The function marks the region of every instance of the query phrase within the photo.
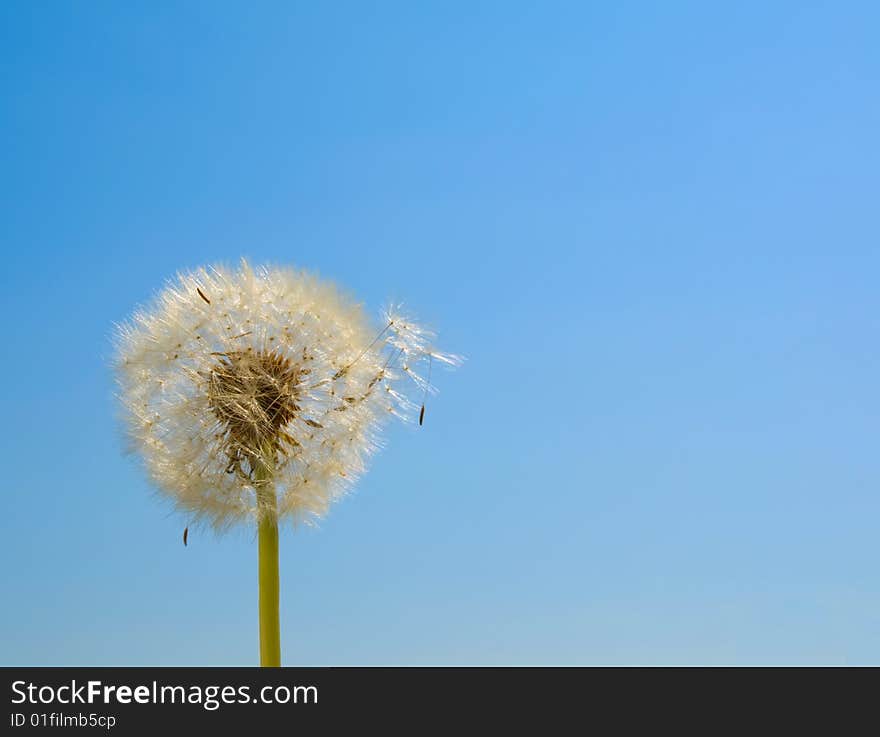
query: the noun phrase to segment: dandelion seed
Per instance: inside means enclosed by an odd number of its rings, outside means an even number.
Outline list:
[[[430,385],[432,364],[432,357],[429,353],[428,362],[428,375],[425,387],[419,418],[419,426],[423,426],[428,389]]]

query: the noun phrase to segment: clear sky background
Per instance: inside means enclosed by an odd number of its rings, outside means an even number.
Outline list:
[[[880,323],[878,211],[880,104],[880,10],[873,2],[694,2],[583,3],[226,3],[5,2],[0,5],[0,207],[4,480],[0,510],[1,664],[256,664],[258,656],[255,534],[191,530],[188,548],[180,542],[185,520],[157,497],[118,435],[110,362],[112,328],[179,269],[240,258],[303,266],[342,283],[375,312],[389,298],[401,299],[441,333],[440,346],[469,357],[457,373],[434,372],[441,394],[429,404],[424,428],[396,427],[362,483],[317,528],[288,531],[281,543],[283,652],[285,664],[461,664],[880,663]]]

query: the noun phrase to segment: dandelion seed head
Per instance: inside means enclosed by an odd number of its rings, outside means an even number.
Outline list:
[[[418,407],[407,394],[407,386],[430,390],[421,369],[430,360],[457,366],[460,358],[435,351],[431,333],[395,309],[384,312],[382,325],[372,325],[363,308],[327,282],[305,272],[284,268],[251,268],[244,260],[237,269],[216,266],[178,275],[152,302],[117,329],[115,363],[124,423],[133,449],[139,453],[153,482],[193,519],[202,519],[220,528],[259,516],[255,476],[261,467],[271,469],[279,517],[307,521],[320,517],[364,473],[369,456],[379,448],[381,426],[391,417],[411,419]]]

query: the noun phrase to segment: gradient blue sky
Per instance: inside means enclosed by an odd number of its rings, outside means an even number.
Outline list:
[[[6,470],[0,512],[0,663],[9,664],[254,664],[257,660],[255,535],[192,531],[188,549],[179,540],[185,521],[155,497],[134,459],[122,455],[108,366],[112,328],[178,269],[239,258],[297,264],[339,281],[375,310],[388,298],[402,299],[442,333],[441,345],[470,359],[457,374],[442,373],[423,428],[395,428],[367,478],[320,525],[282,538],[282,646],[286,664],[879,663],[880,659],[880,394],[878,192],[880,111],[877,3],[292,3],[4,2],[0,8],[0,162],[4,418],[0,430]]]

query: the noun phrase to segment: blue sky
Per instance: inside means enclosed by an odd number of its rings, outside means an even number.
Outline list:
[[[423,428],[393,428],[365,480],[316,528],[287,533],[281,542],[283,655],[285,664],[400,664],[879,663],[880,659],[880,452],[878,242],[880,14],[875,3],[399,3],[4,3],[0,9],[0,198],[5,419],[0,428],[6,471],[0,513],[0,660],[4,664],[253,664],[258,661],[255,534],[192,531],[187,549],[179,541],[185,520],[157,497],[118,437],[110,369],[112,327],[179,269],[239,258],[303,266],[338,281],[376,311],[389,297],[402,300],[440,331],[442,347],[469,357],[461,371],[441,376]]]

